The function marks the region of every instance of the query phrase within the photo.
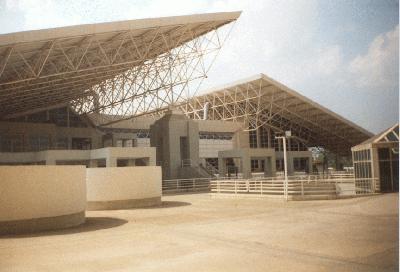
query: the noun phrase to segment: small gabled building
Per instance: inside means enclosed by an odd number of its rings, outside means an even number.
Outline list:
[[[352,153],[355,177],[357,182],[361,184],[368,179],[374,180],[375,186],[370,189],[374,192],[398,192],[399,188],[399,122],[388,129],[363,142],[356,146],[352,147]]]

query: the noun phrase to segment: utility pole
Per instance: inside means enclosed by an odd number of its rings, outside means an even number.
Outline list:
[[[287,202],[288,199],[288,180],[287,165],[287,161],[286,142],[286,138],[292,137],[291,136],[291,131],[285,131],[285,136],[277,136],[274,138],[278,139],[282,139],[283,141],[283,145],[284,163],[284,197]]]

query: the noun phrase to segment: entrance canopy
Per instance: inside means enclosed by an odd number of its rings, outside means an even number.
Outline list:
[[[236,20],[241,12],[230,12],[134,20],[73,26],[50,29],[29,31],[0,35],[0,119],[8,119],[43,110],[69,104],[79,113],[92,112],[101,112],[105,114],[133,114],[138,111],[144,112],[148,109],[144,105],[154,108],[177,99],[183,93],[182,89],[176,90],[177,86],[185,85],[193,79],[204,76],[205,67],[200,75],[195,73],[204,62],[198,62],[202,56],[221,46],[218,42],[207,35],[214,32],[220,27]],[[123,104],[129,100],[130,105]],[[145,99],[151,99],[151,103]]]

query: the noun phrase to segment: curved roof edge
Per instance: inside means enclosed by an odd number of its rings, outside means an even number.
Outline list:
[[[235,11],[233,12],[229,12],[209,13],[189,15],[176,16],[152,18],[139,19],[119,21],[99,23],[77,25],[35,30],[31,30],[4,34],[0,34],[0,46],[5,45],[38,41],[52,39],[87,35],[91,34],[95,34],[125,30],[131,30],[173,25],[196,23],[211,21],[225,21],[229,22],[237,19],[240,15],[242,11]]]

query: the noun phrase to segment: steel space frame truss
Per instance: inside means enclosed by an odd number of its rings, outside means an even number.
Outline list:
[[[246,130],[255,130],[261,127],[268,127],[278,134],[283,134],[286,130],[291,130],[296,139],[308,146],[323,146],[338,154],[346,154],[350,152],[350,148],[358,141],[356,133],[354,133],[344,124],[315,108],[311,106],[307,103],[277,88],[273,85],[259,80],[235,86],[228,89],[211,93],[205,95],[192,98],[186,103],[179,105],[180,108],[189,118],[201,120],[204,118],[204,109],[206,104],[209,104],[208,111],[208,119],[240,122],[244,123]]]
[[[186,99],[196,90],[206,75],[218,52],[233,26],[233,23],[221,26],[211,21],[195,28],[189,25],[180,25],[145,29],[140,35],[132,30],[115,33],[106,38],[90,35],[82,37],[62,38],[41,42],[33,50],[21,49],[24,45],[12,45],[0,48],[0,119],[9,119],[49,109],[68,105],[79,114],[86,114],[94,112],[106,115],[118,115],[129,118],[133,116],[147,113]]]
[[[192,33],[191,40],[179,46],[180,40],[173,42],[164,35],[159,34],[164,46],[168,48],[166,52],[154,58],[144,60],[138,65],[127,71],[93,86],[86,91],[84,96],[71,102],[72,108],[79,114],[100,113],[98,122],[102,125],[113,123],[107,116],[118,116],[118,121],[150,113],[186,100],[197,91],[203,79],[207,77],[207,73],[227,36],[221,35],[221,29],[215,29],[204,35],[197,37]],[[159,37],[155,34],[152,42]],[[149,47],[153,46],[150,42]]]

